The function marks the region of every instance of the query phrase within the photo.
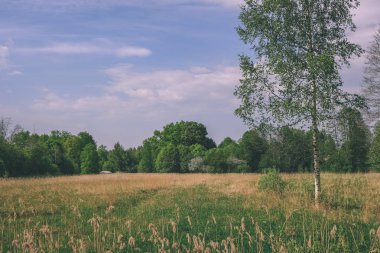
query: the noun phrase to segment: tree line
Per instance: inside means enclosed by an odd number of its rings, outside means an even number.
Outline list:
[[[313,159],[311,142],[312,136],[311,131],[287,126],[271,132],[262,132],[258,130],[250,130],[244,133],[240,139],[236,141],[228,137],[217,145],[208,135],[206,127],[200,123],[183,121],[166,125],[161,131],[155,130],[152,136],[143,141],[142,145],[136,148],[124,148],[120,143],[116,143],[111,150],[102,145],[98,146],[91,135],[84,131],[76,135],[63,131],[53,131],[49,134],[37,134],[24,130],[19,125],[10,130],[10,120],[2,118],[0,122],[0,177],[10,177],[52,175],[94,174],[103,171],[119,172],[174,173],[187,173],[191,172],[224,173],[235,172],[239,173],[260,172],[268,168],[275,168],[283,172],[307,172],[313,170]],[[321,155],[321,170],[335,172],[365,172],[371,170],[380,171],[380,122],[376,125],[374,133],[370,132],[360,112],[353,109],[345,108],[340,114],[333,128],[319,132],[319,147]]]

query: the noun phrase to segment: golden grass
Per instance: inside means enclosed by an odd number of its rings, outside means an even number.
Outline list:
[[[250,196],[254,199],[262,197],[268,197],[268,193],[262,194],[256,186],[261,174],[133,174],[115,173],[117,174],[68,176],[45,178],[7,179],[0,179],[0,196],[2,200],[14,202],[17,197],[18,202],[22,202],[39,193],[54,192],[61,195],[60,197],[70,197],[70,193],[74,193],[78,196],[86,197],[91,196],[104,200],[112,200],[114,196],[118,196],[122,194],[130,194],[139,190],[159,190],[172,189],[178,187],[190,187],[198,185],[204,185],[217,192],[225,193],[230,195],[237,194],[246,196]],[[359,195],[363,204],[363,212],[368,216],[380,218],[378,211],[380,210],[380,173],[356,174],[344,174],[322,173],[322,183],[323,191],[328,192],[338,183],[342,184],[341,192],[348,196],[353,195]],[[289,205],[293,207],[297,207],[296,202],[300,202],[297,196],[284,194],[280,196],[273,194],[273,199],[270,201],[261,200],[259,204],[278,205]],[[300,182],[298,181],[313,183],[313,174],[304,174],[281,174],[286,181]],[[43,196],[39,196],[41,201],[43,202]],[[347,186],[344,182],[350,182]]]
[[[283,210],[288,218],[298,210],[307,210],[321,214],[329,219],[338,220],[351,220],[367,222],[380,221],[380,173],[358,174],[342,174],[322,173],[322,183],[324,198],[323,206],[315,210],[310,190],[313,182],[313,174],[281,174],[289,186],[283,194],[259,191],[257,187],[261,174],[129,174],[119,173],[103,175],[66,176],[47,178],[0,179],[0,230],[3,239],[0,240],[0,251],[5,243],[11,239],[16,245],[22,239],[26,244],[28,239],[32,242],[38,231],[45,240],[39,244],[44,245],[46,251],[53,252],[61,247],[60,237],[69,236],[70,240],[67,244],[71,247],[72,251],[85,252],[85,248],[97,251],[104,251],[103,238],[113,239],[113,248],[130,246],[136,243],[136,237],[131,237],[124,241],[119,238],[123,232],[130,230],[131,222],[127,216],[113,214],[116,203],[121,196],[133,196],[138,193],[156,191],[168,196],[178,189],[185,189],[201,185],[213,192],[233,197],[238,196],[242,199],[241,206],[248,209],[254,207],[268,210],[272,209]],[[64,228],[55,228],[55,233],[44,221],[61,212],[63,208],[69,209],[73,217],[59,216],[63,219],[62,223],[72,225]],[[157,203],[155,198],[148,198],[138,205],[142,208],[153,208]],[[92,226],[93,234],[90,240],[88,235],[83,234],[83,226]],[[84,220],[83,213],[85,208],[91,209],[93,213],[91,219]],[[189,239],[196,249],[202,243],[198,237]],[[107,224],[107,230],[98,229],[99,224]],[[101,205],[104,217],[98,216],[98,209]],[[171,228],[175,229],[174,221],[171,221]],[[158,229],[151,224],[149,230]],[[22,247],[13,246],[16,252]],[[226,238],[225,244],[231,246]]]

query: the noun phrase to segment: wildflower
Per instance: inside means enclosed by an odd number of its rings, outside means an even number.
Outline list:
[[[284,245],[281,245],[279,252],[280,253],[287,253],[287,251]]]
[[[132,247],[136,246],[135,245],[135,241],[136,242],[134,237],[131,236],[128,241],[128,244]]]
[[[337,227],[338,226],[334,225],[330,233],[333,238],[335,237],[337,231]]]

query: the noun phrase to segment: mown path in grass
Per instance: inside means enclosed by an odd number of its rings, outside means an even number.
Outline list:
[[[257,190],[260,175],[136,175],[122,174],[102,176],[68,177],[44,179],[6,180],[0,181],[0,194],[2,202],[0,206],[0,248],[4,251],[19,252],[36,250],[50,252],[187,252],[357,252],[367,252],[379,250],[380,241],[379,198],[377,184],[380,175],[323,175],[325,182],[323,205],[317,210],[313,207],[311,175],[285,175],[286,188],[282,193]]]

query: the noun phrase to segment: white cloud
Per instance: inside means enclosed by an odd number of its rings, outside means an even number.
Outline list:
[[[186,69],[174,69],[150,71],[136,71],[132,65],[119,65],[105,70],[105,74],[110,77],[110,82],[101,95],[96,96],[73,97],[60,95],[47,90],[43,91],[43,96],[33,102],[30,108],[21,110],[14,114],[15,120],[20,119],[31,122],[49,129],[63,129],[73,132],[85,130],[92,132],[96,130],[96,135],[100,143],[110,146],[117,141],[124,142],[125,146],[133,146],[140,145],[143,139],[150,136],[155,129],[159,129],[167,123],[183,120],[191,120],[201,122],[207,126],[212,137],[221,142],[227,132],[231,133],[231,137],[236,139],[240,137],[245,128],[240,120],[232,114],[239,102],[233,95],[234,87],[239,83],[240,73],[238,67],[228,66],[222,66],[212,69],[197,67]],[[27,115],[33,115],[32,119]]]
[[[13,76],[22,74],[22,72],[17,69],[16,68],[16,67],[11,65],[10,62],[9,58],[11,53],[11,48],[10,46],[11,42],[9,42],[4,45],[0,45],[0,77],[1,75],[1,74],[5,74],[9,76]]]
[[[2,45],[0,45],[0,69],[4,69],[8,67],[9,48],[9,47]]]
[[[135,56],[147,56],[151,55],[152,52],[148,49],[140,47],[134,47],[128,46],[130,47],[124,47],[120,48],[115,51],[116,55],[120,57]]]
[[[141,47],[137,47],[129,46],[119,47],[108,42],[94,41],[96,42],[82,43],[57,43],[50,45],[41,47],[19,48],[15,49],[20,53],[39,54],[60,54],[64,55],[73,54],[93,54],[108,55],[112,55],[120,57],[129,57],[134,56],[143,57],[148,56],[152,53],[149,49]]]
[[[186,111],[189,107],[194,109],[207,107],[218,104],[217,109],[228,108],[232,113],[234,108],[231,107],[235,100],[232,93],[239,80],[240,74],[240,70],[236,67],[223,66],[212,70],[205,68],[192,68],[188,70],[163,70],[139,72],[134,70],[131,65],[119,65],[105,70],[106,75],[110,77],[111,81],[104,91],[104,95],[96,97],[84,97],[73,99],[69,99],[65,97],[59,96],[49,91],[44,91],[44,97],[34,101],[33,109],[44,110],[65,111],[110,110],[114,111],[118,109],[133,108],[133,110],[146,109],[152,110],[159,109],[163,106],[176,106],[179,110],[187,108],[182,112],[193,114],[192,110]]]
[[[10,0],[4,0],[3,6],[10,8],[18,7],[21,8],[35,8],[41,10],[52,10],[56,11],[65,10],[73,10],[83,8],[105,8],[121,6],[155,6],[162,5],[166,6],[175,5],[200,6],[221,6],[227,8],[237,8],[244,0],[158,0],[160,1],[152,0],[143,0],[145,1],[137,0],[90,0],[64,0],[66,1],[58,0],[20,0],[16,1]]]
[[[112,80],[112,84],[106,89],[112,93],[120,92],[125,94],[132,98],[137,98],[160,103],[169,103],[178,101],[187,102],[194,100],[198,101],[202,100],[207,103],[214,98],[230,98],[225,101],[231,101],[233,90],[238,83],[240,75],[240,70],[236,67],[219,67],[212,70],[205,68],[192,68],[188,70],[161,70],[146,72],[137,72],[129,65],[120,65],[106,70],[105,72]]]

